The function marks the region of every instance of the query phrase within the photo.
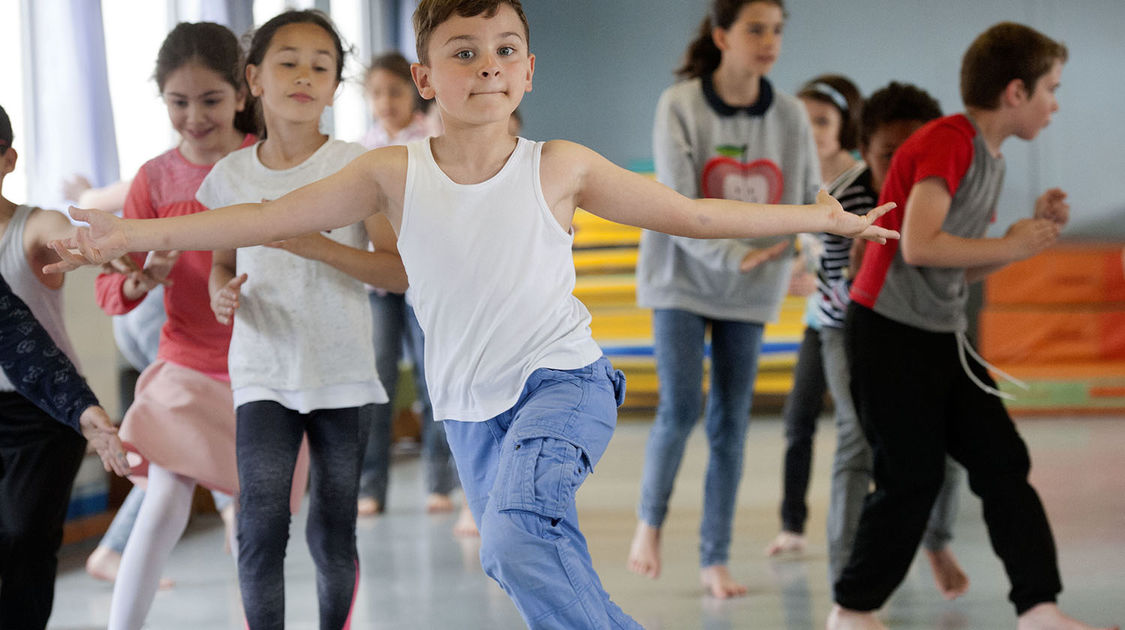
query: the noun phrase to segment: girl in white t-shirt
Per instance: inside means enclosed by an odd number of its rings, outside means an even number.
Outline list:
[[[311,476],[307,540],[317,570],[320,628],[345,628],[358,582],[355,524],[360,465],[374,405],[389,400],[377,377],[371,341],[371,314],[363,282],[398,293],[406,289],[406,277],[387,219],[375,217],[360,223],[264,246],[214,252],[211,280],[212,306],[218,321],[234,323],[229,363],[237,423],[237,457],[241,490],[238,526],[240,587],[249,628],[284,627],[284,558],[289,529],[289,489],[302,438],[309,440]],[[264,140],[220,160],[200,188],[197,199],[209,207],[274,198],[336,172],[365,151],[362,146],[333,139],[319,132],[319,121],[325,107],[330,105],[341,78],[345,51],[330,19],[315,11],[287,11],[266,22],[255,33],[247,56],[246,75],[250,93],[258,102]]]

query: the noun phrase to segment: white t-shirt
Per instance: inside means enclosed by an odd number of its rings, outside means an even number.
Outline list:
[[[237,272],[249,275],[241,290],[240,307],[236,314],[229,355],[229,367],[235,405],[262,400],[271,400],[302,413],[321,408],[342,408],[389,401],[375,370],[370,305],[362,282],[326,264],[306,259],[280,249],[258,246],[237,250]],[[289,192],[335,173],[366,151],[361,145],[330,139],[302,164],[285,170],[273,170],[262,164],[257,154],[260,143],[231,153],[219,161],[199,188],[196,199],[209,208],[276,199]],[[326,232],[324,236],[353,247],[366,248],[368,237],[363,222]]]
[[[572,250],[573,235],[564,231],[549,209],[541,191],[539,173],[542,145],[521,138],[504,167],[488,181],[471,185],[455,184],[435,163],[428,139],[407,144],[409,161],[398,247],[410,279],[415,309],[425,336],[425,372],[435,420],[485,421],[515,406],[527,378],[538,368],[575,369],[595,362],[603,353],[591,336],[589,311],[573,294],[575,278]]]

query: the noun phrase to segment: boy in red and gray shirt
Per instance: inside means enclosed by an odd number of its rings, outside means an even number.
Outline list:
[[[862,427],[873,448],[876,489],[865,504],[850,561],[834,585],[836,606],[829,618],[828,629],[884,627],[872,614],[886,602],[908,571],[942,481],[946,452],[967,468],[972,489],[981,498],[991,541],[1009,576],[1020,628],[1089,628],[1061,614],[1054,602],[1061,588],[1052,533],[1039,497],[1028,481],[1029,455],[988,373],[965,339],[967,286],[1009,263],[1035,255],[1054,243],[1070,212],[1063,191],[1052,188],[1038,199],[1033,217],[1015,222],[1001,239],[983,236],[993,220],[1005,170],[1000,146],[1010,135],[1031,141],[1049,122],[1058,105],[1055,97],[1067,51],[1065,46],[1024,25],[1001,22],[981,34],[968,49],[962,63],[961,86],[966,112],[934,120],[914,133],[896,152],[879,201],[899,204],[877,223],[902,232],[902,241],[868,246],[852,291],[847,323],[854,400]]]

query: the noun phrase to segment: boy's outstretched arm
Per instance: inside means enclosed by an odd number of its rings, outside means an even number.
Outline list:
[[[1059,225],[1047,218],[1024,219],[1014,223],[1002,238],[964,238],[945,232],[942,228],[953,199],[944,181],[937,177],[930,177],[917,182],[911,190],[904,213],[902,247],[903,258],[909,264],[919,266],[994,270],[1009,263],[1027,258],[1045,249],[1056,241]]]
[[[749,238],[805,232],[828,232],[882,242],[899,237],[897,232],[873,225],[873,221],[893,207],[891,203],[874,209],[863,217],[848,213],[829,195],[822,190],[814,205],[790,205],[758,204],[718,199],[690,199],[657,182],[619,167],[590,149],[574,143],[555,141],[550,143],[550,162],[545,149],[544,170],[557,168],[569,175],[573,185],[573,199],[577,206],[612,221],[670,234],[695,238]],[[556,174],[544,172],[545,179],[549,177]]]
[[[266,244],[313,232],[338,228],[364,220],[373,213],[386,210],[388,197],[385,193],[387,171],[405,171],[405,147],[390,147],[363,154],[335,174],[291,192],[276,200],[234,205],[185,216],[143,220],[119,220],[111,214],[94,210],[71,209],[71,216],[90,225],[78,229],[72,238],[51,242],[62,261],[44,268],[48,272],[64,272],[82,265],[104,263],[130,251],[173,250],[214,250]]]

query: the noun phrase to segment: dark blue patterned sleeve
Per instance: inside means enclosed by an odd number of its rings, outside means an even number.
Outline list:
[[[13,293],[6,281],[0,278],[0,367],[19,393],[58,421],[80,432],[79,418],[86,409],[99,403],[74,365],[56,345],[22,300]]]

